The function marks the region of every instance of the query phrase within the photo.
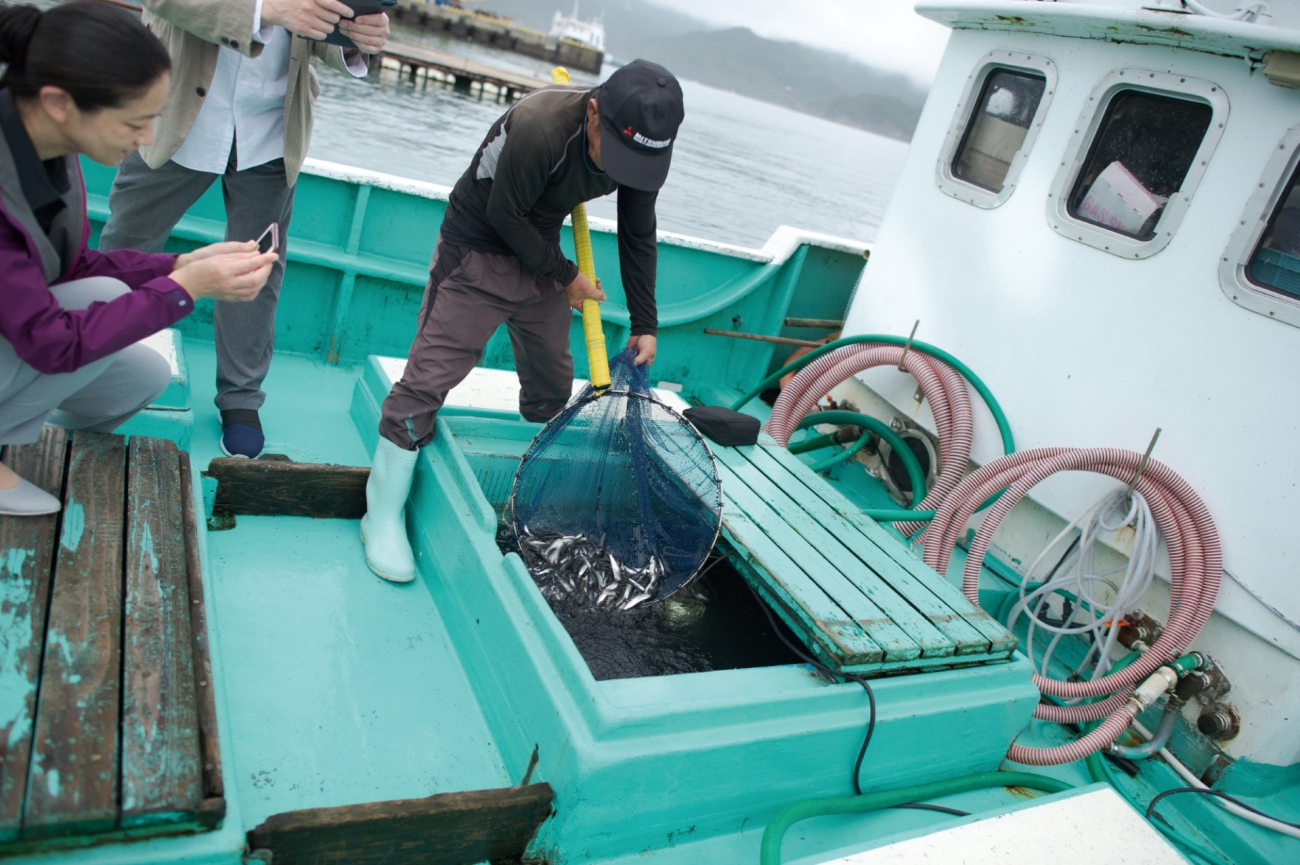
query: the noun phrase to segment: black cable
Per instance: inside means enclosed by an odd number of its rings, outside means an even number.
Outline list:
[[[745,579],[745,585],[749,588],[765,615],[773,632],[784,645],[796,656],[832,680],[838,677],[860,684],[866,692],[869,702],[869,719],[865,735],[854,765],[852,783],[856,795],[863,795],[859,779],[866,752],[874,732],[877,712],[874,693],[866,679],[857,675],[839,672],[818,661],[790,642],[783,633],[772,612],[753,586]]]
[[[1182,787],[1164,791],[1153,797],[1146,810],[1145,816],[1149,821],[1154,817],[1169,825],[1162,817],[1153,811],[1160,800],[1171,795],[1185,793],[1191,793],[1214,796],[1225,800],[1256,815],[1296,829],[1300,829],[1300,824],[1287,822],[1266,814],[1221,791],[1213,789],[1193,787]]]
[[[933,811],[960,817],[970,816],[970,813],[955,809],[942,806],[925,803],[909,803],[894,805],[888,807],[899,809],[909,809]]]

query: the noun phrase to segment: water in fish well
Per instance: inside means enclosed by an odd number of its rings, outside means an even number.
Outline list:
[[[714,670],[738,669],[801,663],[776,635],[760,603],[738,572],[718,549],[705,572],[684,590],[660,602],[624,611],[556,601],[548,602],[597,680],[669,675]],[[503,552],[516,551],[508,528],[497,536]],[[777,623],[787,640],[799,644],[779,618]]]

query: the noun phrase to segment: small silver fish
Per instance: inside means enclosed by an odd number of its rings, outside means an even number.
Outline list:
[[[653,595],[643,592],[632,597],[620,606],[620,610],[627,611],[650,599]]]

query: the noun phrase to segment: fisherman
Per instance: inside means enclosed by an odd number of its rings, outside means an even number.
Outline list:
[[[256,302],[238,305],[217,302],[213,309],[217,370],[216,403],[223,427],[219,446],[228,456],[256,458],[265,443],[259,411],[267,396],[261,387],[271,364],[277,304],[283,277],[295,184],[310,144],[313,103],[319,90],[311,57],[356,78],[368,74],[368,55],[383,50],[390,27],[383,12],[353,17],[353,9],[338,0],[144,0],[144,21],[170,49],[175,78],[155,142],[128,157],[119,169],[110,194],[109,213],[99,248],[160,252],[180,218],[219,177],[224,193],[227,241],[258,238],[271,222],[277,225],[279,260]],[[336,28],[357,47],[348,49],[320,41]]]
[[[379,440],[367,486],[367,513],[360,526],[368,565],[379,577],[401,583],[417,574],[403,514],[419,449],[433,438],[436,415],[450,390],[464,379],[481,358],[487,341],[502,322],[508,327],[520,382],[520,412],[527,421],[546,422],[563,408],[571,393],[573,376],[570,336],[572,313],[587,298],[604,301],[605,295],[560,250],[560,228],[576,204],[617,191],[618,237],[621,276],[631,319],[629,346],[636,349],[638,365],[653,362],[656,350],[656,197],[668,174],[674,140],[684,115],[681,86],[667,68],[639,59],[619,69],[599,88],[548,87],[524,97],[495,122],[451,194],[433,256],[430,275],[404,373],[383,403]]]

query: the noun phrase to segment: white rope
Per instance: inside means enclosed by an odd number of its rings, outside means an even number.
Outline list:
[[[1055,635],[1045,651],[1039,672],[1046,677],[1052,655],[1063,636],[1091,634],[1093,644],[1080,670],[1097,654],[1097,662],[1090,677],[1095,679],[1107,673],[1123,615],[1134,608],[1152,585],[1160,537],[1156,523],[1144,498],[1137,491],[1130,494],[1121,488],[1109,493],[1063,529],[1028,568],[1019,590],[1019,598],[1008,614],[1007,625],[1012,629],[1021,614],[1029,616],[1026,650],[1032,664],[1035,631],[1040,628]],[[1122,530],[1131,525],[1136,536],[1127,563],[1105,570],[1098,570],[1096,563],[1096,547],[1101,536]],[[1032,591],[1026,591],[1032,575],[1049,552],[1081,524],[1079,542],[1043,584]],[[1072,593],[1079,602],[1065,621],[1058,625],[1043,621],[1042,613],[1052,595],[1064,591]],[[1074,620],[1081,613],[1085,614],[1083,622]]]

